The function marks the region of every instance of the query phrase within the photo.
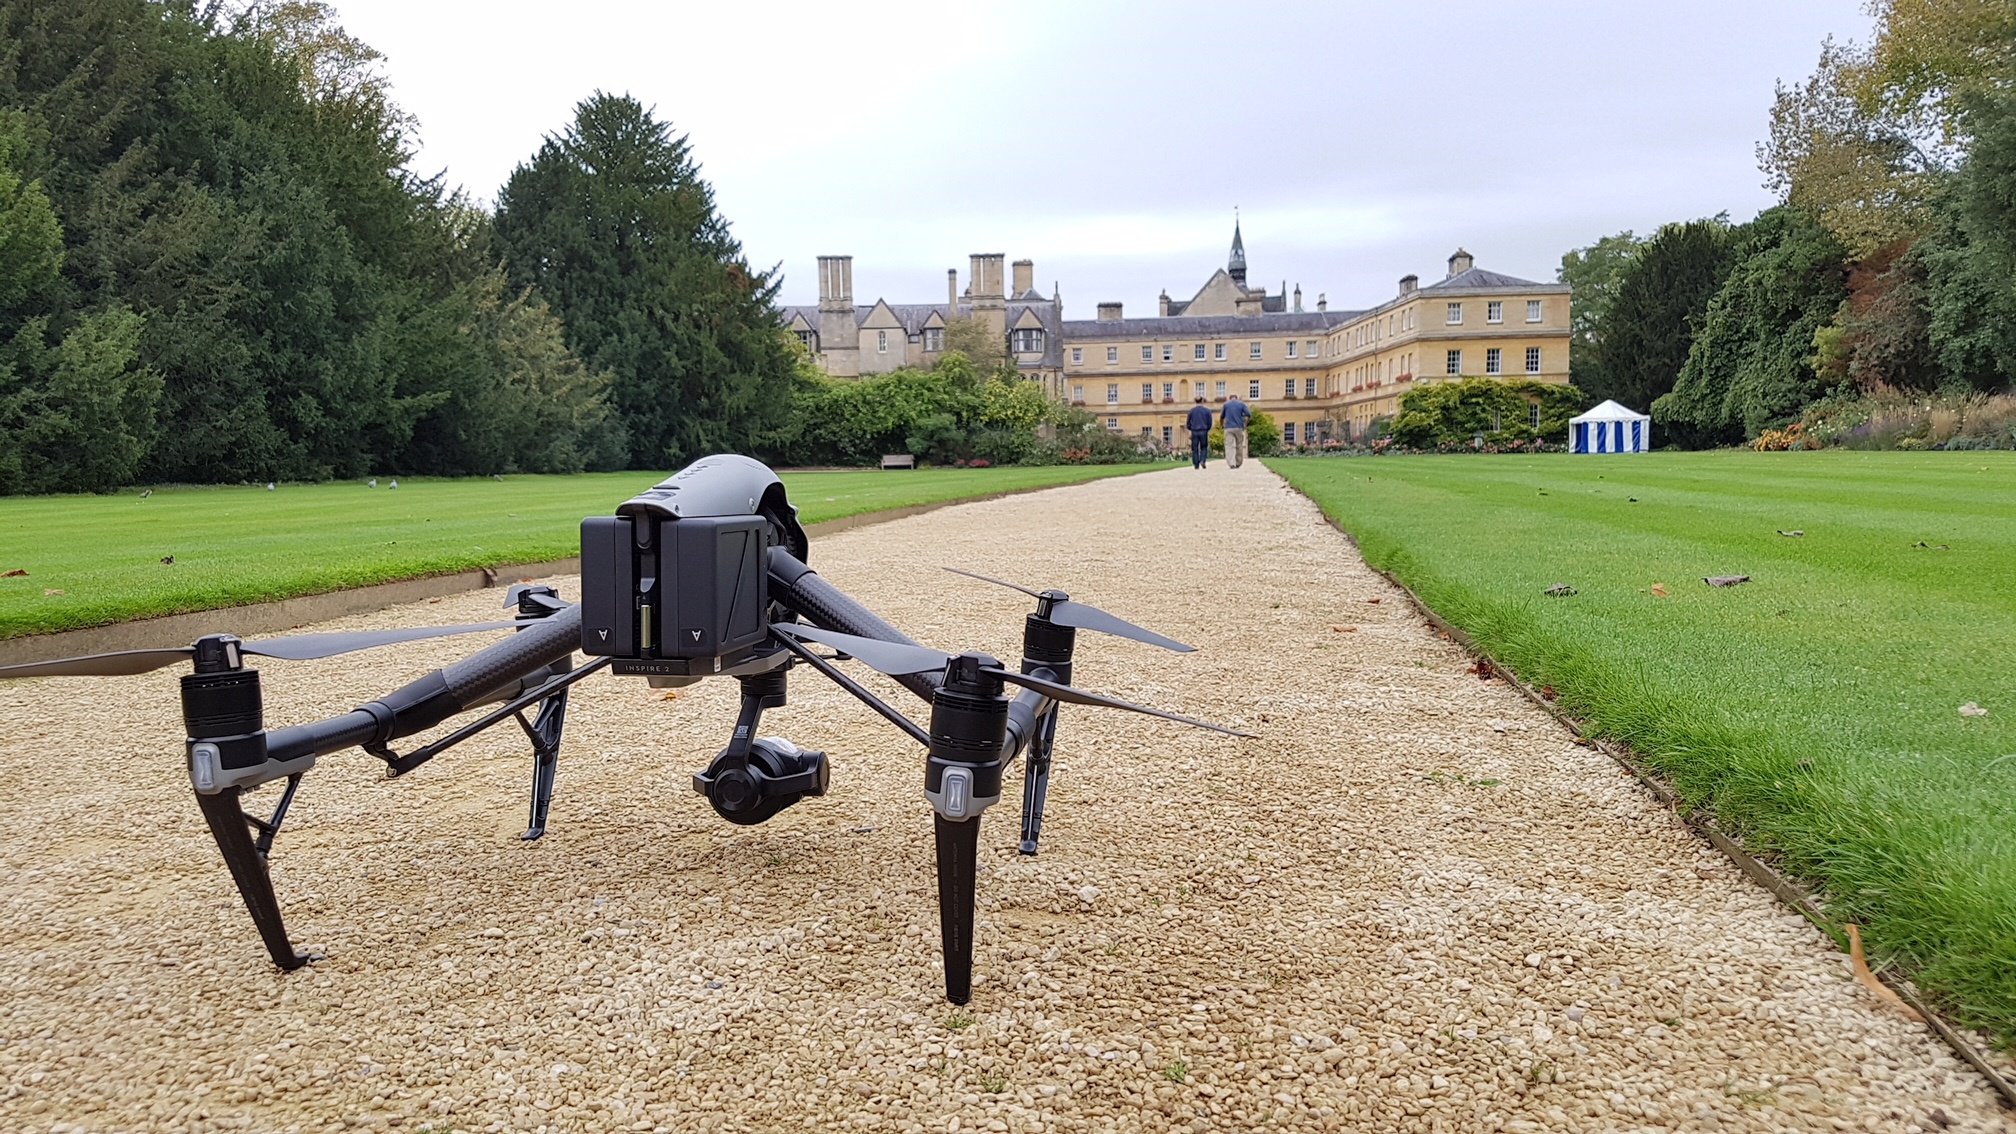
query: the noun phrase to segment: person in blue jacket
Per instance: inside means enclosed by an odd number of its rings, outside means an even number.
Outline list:
[[[1205,405],[1205,398],[1200,395],[1195,398],[1195,403],[1187,415],[1186,426],[1190,433],[1191,443],[1191,456],[1193,468],[1204,469],[1208,466],[1209,436],[1214,424],[1212,411]]]

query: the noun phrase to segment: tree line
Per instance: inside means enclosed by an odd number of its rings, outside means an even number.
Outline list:
[[[492,210],[411,167],[416,125],[391,99],[374,50],[347,34],[320,0],[227,4],[217,0],[0,0],[0,493],[103,490],[138,481],[220,482],[323,479],[372,473],[465,474],[672,466],[712,449],[745,449],[785,424],[794,360],[774,316],[775,273],[750,269],[685,141],[631,97],[597,93],[509,177]]]
[[[1571,380],[1593,400],[1609,398],[1651,413],[1671,442],[1694,448],[1742,442],[1849,401],[1899,395],[1974,398],[2007,391],[2016,380],[2016,7],[2003,0],[1875,0],[1873,34],[1868,44],[1826,42],[1814,74],[1778,91],[1758,160],[1781,203],[1740,225],[1722,216],[1667,224],[1646,237],[1620,232],[1566,254],[1558,277],[1576,288]],[[2000,447],[2016,445],[2004,427]]]

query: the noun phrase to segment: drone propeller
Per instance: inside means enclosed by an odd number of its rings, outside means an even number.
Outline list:
[[[1192,652],[1195,648],[1155,633],[1094,606],[1069,600],[1065,592],[1053,590],[1038,592],[1007,581],[952,567],[943,567],[948,572],[1010,588],[1051,605],[1046,617],[1058,625],[1095,631],[1179,652]]]
[[[307,634],[238,643],[240,653],[286,660],[313,660],[381,646],[435,637],[515,627],[518,623],[507,621],[398,630]],[[0,679],[54,676],[125,676],[142,674],[186,660],[197,652],[195,645],[169,648],[123,651],[0,667]]]
[[[886,676],[900,676],[942,670],[955,655],[927,647],[866,638],[802,624],[774,623],[773,630],[797,638],[819,642],[844,652]],[[981,669],[1003,681],[1030,688],[1055,701],[1127,710],[1237,737],[1254,738],[1251,734],[1024,674],[1012,672],[995,665]]]

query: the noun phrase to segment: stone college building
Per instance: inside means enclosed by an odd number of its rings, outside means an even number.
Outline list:
[[[1034,289],[1032,261],[1015,261],[1011,286],[1003,287],[1001,254],[971,256],[967,289],[960,291],[956,269],[948,270],[945,303],[856,305],[851,292],[851,256],[820,256],[818,307],[784,307],[783,319],[832,376],[851,377],[934,363],[942,351],[948,319],[975,318],[1006,340],[1017,367],[1054,396],[1097,414],[1108,428],[1164,446],[1183,446],[1182,419],[1199,394],[1215,405],[1235,392],[1275,420],[1289,446],[1362,439],[1375,421],[1395,415],[1400,396],[1416,385],[1476,376],[1567,383],[1571,292],[1566,285],[1527,281],[1478,267],[1461,248],[1448,258],[1446,276],[1424,287],[1412,273],[1400,278],[1395,296],[1368,309],[1331,311],[1322,295],[1305,311],[1300,287],[1275,294],[1248,285],[1244,240],[1236,224],[1229,259],[1185,302],[1161,294],[1155,315],[1128,317],[1120,303],[1099,303],[1093,320],[1064,320],[1059,290],[1046,297]]]

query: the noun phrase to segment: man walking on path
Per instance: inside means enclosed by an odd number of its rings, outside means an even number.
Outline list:
[[[1199,394],[1187,416],[1186,423],[1191,439],[1191,456],[1193,468],[1203,469],[1208,465],[1209,435],[1213,425],[1213,415],[1205,404],[1205,398]]]
[[[1224,450],[1228,466],[1236,469],[1242,465],[1248,453],[1248,437],[1247,433],[1250,417],[1249,407],[1234,393],[1222,409],[1220,417],[1224,432]]]

